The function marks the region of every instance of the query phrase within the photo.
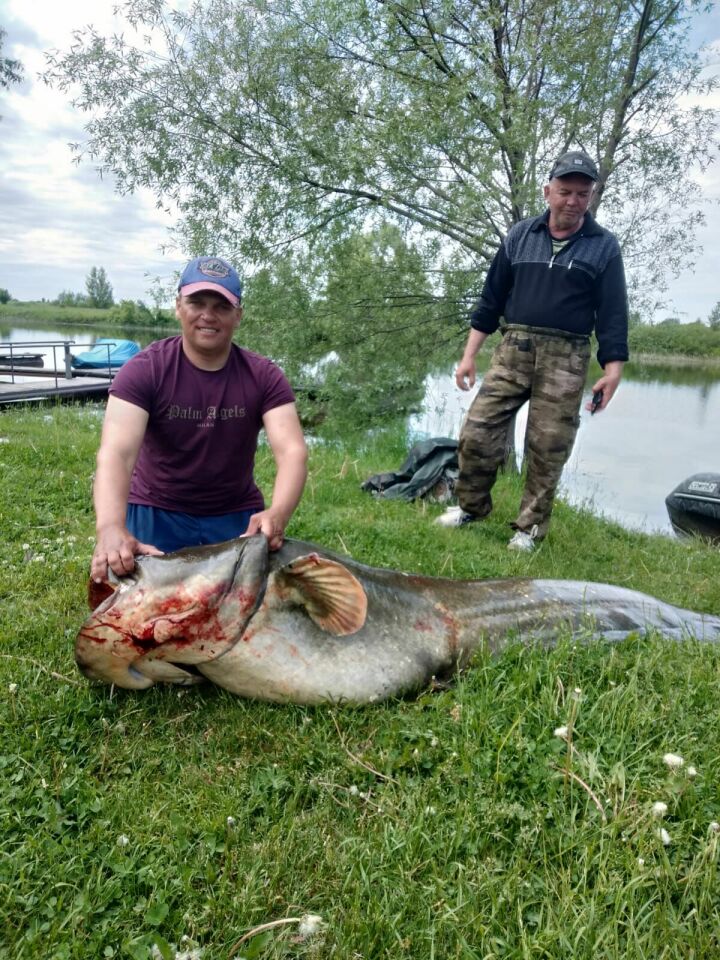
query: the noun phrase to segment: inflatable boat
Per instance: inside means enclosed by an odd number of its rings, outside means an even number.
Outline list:
[[[73,356],[71,362],[72,367],[78,369],[117,369],[133,356],[141,350],[140,345],[133,341],[120,339],[100,338],[90,350]]]
[[[665,502],[670,520],[675,532],[681,535],[692,535],[705,537],[720,545],[720,473],[700,473],[691,476],[678,485],[666,498]]]

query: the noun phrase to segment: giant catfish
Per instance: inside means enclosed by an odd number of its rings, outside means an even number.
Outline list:
[[[614,640],[653,628],[670,638],[720,642],[720,617],[690,612],[627,588],[589,582],[525,579],[459,580],[421,576],[367,566],[307,542],[288,540],[278,552],[269,552],[265,536],[260,534],[211,546],[191,548],[158,557],[139,557],[133,574],[90,587],[90,602],[95,608],[77,635],[75,658],[85,676],[132,689],[144,689],[159,681],[189,684],[205,677],[237,695],[273,701],[303,703],[332,702],[369,703],[413,692],[466,664],[476,649],[499,650],[508,637],[551,644],[563,627],[586,639],[593,636]]]

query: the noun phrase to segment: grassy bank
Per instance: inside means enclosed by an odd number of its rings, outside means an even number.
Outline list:
[[[720,653],[712,648],[634,637],[617,646],[575,644],[562,635],[552,651],[513,646],[495,659],[481,657],[451,688],[368,709],[280,707],[241,700],[209,686],[184,690],[156,687],[141,695],[91,686],[74,671],[72,641],[85,614],[84,595],[93,528],[89,488],[103,410],[89,407],[0,412],[0,520],[3,536],[0,589],[0,960],[176,957],[227,960],[231,957],[396,958],[713,958],[720,952],[719,835],[710,826],[720,819],[718,702]],[[504,549],[519,487],[515,477],[501,479],[491,520],[456,532],[430,525],[440,507],[376,501],[358,489],[366,475],[397,467],[406,453],[400,436],[377,437],[370,441],[314,445],[307,493],[289,532],[373,564],[453,577],[523,576],[592,579],[631,586],[692,609],[720,612],[718,549],[630,533],[559,503],[549,538],[533,556],[516,556]],[[294,921],[239,941],[260,924],[308,915],[323,917],[313,936]],[[271,480],[271,457],[263,449],[257,466],[265,488]],[[686,764],[673,772],[661,759],[667,751],[684,756]],[[560,726],[570,727],[572,745],[552,733]],[[651,813],[658,800],[668,805],[662,821]]]
[[[98,308],[86,306],[65,306],[42,302],[12,302],[0,305],[0,324],[15,321],[25,321],[52,326],[65,324],[99,326],[118,324],[124,326],[170,326],[175,323],[174,312],[169,310],[152,312],[143,306],[131,301],[124,301],[109,308]]]

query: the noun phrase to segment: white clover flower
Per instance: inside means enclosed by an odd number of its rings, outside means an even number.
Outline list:
[[[129,838],[126,835],[122,834],[117,837],[117,845],[123,847],[127,846],[130,842]]]
[[[306,938],[312,937],[322,930],[324,925],[322,917],[318,915],[307,914],[302,917],[298,928],[298,932],[301,937]]]
[[[671,843],[671,839],[669,834],[665,828],[660,828],[657,834],[664,846],[669,846]]]
[[[709,831],[712,833],[720,833],[720,824],[716,821],[712,821],[709,825]]]
[[[349,792],[352,796],[356,796],[359,795],[359,791],[358,787],[354,784],[349,787]]]
[[[694,779],[697,775],[697,771],[695,767],[691,765],[687,767],[687,775],[689,779]]]
[[[426,806],[424,810],[425,815],[431,815],[429,816],[435,815],[437,809],[433,806]]]
[[[554,732],[554,736],[562,739],[567,740],[569,735],[569,730],[568,726],[565,725],[555,728]]]
[[[201,960],[202,954],[202,948],[197,947],[186,951],[176,951],[174,960]]]
[[[47,789],[48,787],[47,781],[46,781],[44,777],[42,778],[41,779],[41,785],[43,789]]]
[[[5,437],[0,437],[0,444],[9,444],[10,442],[9,438]]]
[[[87,541],[92,543],[93,542],[95,541],[95,537],[93,536],[88,536],[87,539]]]
[[[665,816],[668,810],[667,804],[661,801],[658,801],[653,804],[652,809],[652,814],[654,817],[661,818]]]
[[[684,764],[684,759],[682,756],[672,753],[667,753],[663,755],[663,762],[672,770],[680,769]]]
[[[637,861],[639,866],[642,866],[646,863],[645,862],[644,858],[640,857],[639,857]]]
[[[43,420],[46,422],[53,422],[54,419],[52,415],[47,414],[43,416]]]
[[[46,558],[44,554],[36,554],[32,559],[33,562],[40,563],[44,563]]]
[[[439,742],[438,738],[433,736],[430,742],[430,746],[433,747],[437,747],[439,743]]]
[[[25,551],[30,549],[30,544],[26,543],[22,544],[22,549],[25,550]]]
[[[11,695],[13,695],[17,692],[18,688],[18,684],[13,682],[8,685],[8,690]]]
[[[226,824],[229,829],[234,829],[237,823],[236,819],[232,816],[228,816],[226,819]]]

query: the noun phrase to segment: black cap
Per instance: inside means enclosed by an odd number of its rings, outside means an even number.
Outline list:
[[[589,177],[592,181],[597,182],[599,178],[599,174],[595,165],[591,158],[584,151],[570,151],[559,156],[554,163],[549,176],[549,180],[560,177],[572,174],[579,174]]]

